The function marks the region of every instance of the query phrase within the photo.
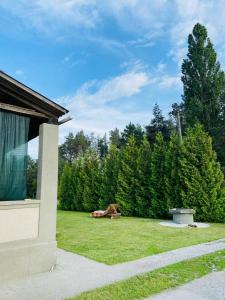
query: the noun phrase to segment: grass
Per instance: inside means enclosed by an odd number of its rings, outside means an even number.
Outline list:
[[[197,258],[178,263],[150,272],[116,283],[108,285],[102,288],[87,292],[85,292],[76,297],[71,299],[75,300],[112,300],[117,299],[125,300],[142,299],[163,291],[169,288],[172,288],[186,283],[197,278],[199,278],[213,271],[219,271],[225,268],[225,250],[223,250]]]
[[[124,217],[112,220],[107,218],[97,219],[90,218],[89,214],[85,213],[58,211],[57,238],[59,247],[72,252],[80,254],[94,260],[110,265],[133,260],[147,256],[187,246],[219,239],[225,237],[225,224],[213,224],[208,228],[172,228],[159,225],[159,220],[146,219],[142,218]]]

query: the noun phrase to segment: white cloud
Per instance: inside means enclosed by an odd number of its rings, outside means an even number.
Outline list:
[[[223,55],[225,35],[224,26],[225,12],[224,8],[225,4],[225,0],[210,1],[212,0],[190,0],[186,1],[180,0],[118,0],[31,0],[1,0],[0,6],[22,19],[26,27],[36,28],[39,32],[56,35],[56,40],[61,41],[71,28],[74,35],[77,29],[81,30],[81,36],[99,44],[108,49],[114,49],[118,53],[122,50],[127,51],[126,47],[150,47],[155,43],[155,39],[161,37],[167,41],[171,40],[171,49],[170,54],[179,65],[187,47],[187,37],[196,22],[200,22],[206,25],[210,36],[215,43],[221,56]],[[104,28],[104,22],[106,19],[115,21],[121,30],[130,32],[135,36],[133,40],[123,42],[100,36],[99,32]],[[68,34],[71,39],[71,29]]]
[[[135,40],[131,40],[127,42],[127,44],[133,46],[137,48],[146,48],[151,47],[155,45],[154,38],[154,37],[149,38],[147,37],[145,38],[139,38]]]
[[[142,0],[140,4],[140,0],[80,0],[35,0],[31,1],[27,0],[20,0],[16,1],[12,0],[1,0],[0,6],[9,11],[24,21],[24,23],[42,32],[48,33],[56,33],[57,30],[61,29],[65,31],[67,27],[73,26],[74,28],[91,29],[95,28],[98,25],[102,26],[103,22],[102,21],[109,16],[113,18],[123,30],[139,32],[143,30],[145,31],[145,35],[142,34],[140,39],[135,42],[136,46],[141,47],[146,47],[152,45],[151,37],[157,35],[163,28],[168,17],[166,13],[168,10],[167,0]]]
[[[121,108],[112,108],[109,106],[104,105],[95,107],[90,106],[86,107],[86,112],[82,113],[82,117],[79,113],[79,109],[70,111],[70,115],[74,115],[73,120],[61,126],[60,131],[60,141],[62,142],[65,136],[70,132],[75,132],[82,129],[86,132],[90,133],[92,132],[102,135],[117,127],[117,128],[122,129],[130,122],[143,124],[151,118],[151,111],[126,112]]]
[[[157,71],[159,72],[163,72],[165,70],[166,66],[166,64],[161,62],[159,62],[156,67]]]
[[[170,1],[164,0],[142,0],[141,2],[138,0],[110,0],[105,3],[105,10],[115,17],[121,28],[122,28],[128,31],[140,32],[140,30],[145,30],[146,33],[156,33],[156,30],[160,32],[163,27],[165,22],[165,20],[169,17],[164,13],[169,10],[166,4]]]
[[[61,126],[60,134],[61,139],[71,131],[77,131],[82,129],[87,132],[93,132],[97,134],[101,134],[107,133],[115,127],[123,129],[130,121],[134,123],[146,124],[150,119],[153,113],[143,108],[138,110],[136,106],[133,107],[133,100],[138,94],[138,99],[142,97],[145,87],[152,85],[156,85],[163,89],[167,89],[180,86],[180,76],[171,76],[164,74],[153,77],[145,70],[139,69],[134,68],[134,69],[115,77],[99,81],[95,80],[85,83],[79,88],[74,96],[69,97],[67,96],[57,99],[57,102],[62,103],[68,103],[69,115],[73,117],[73,120]]]
[[[132,100],[132,97],[141,92],[143,88],[149,85],[151,81],[148,73],[141,70],[134,70],[106,80],[88,82],[80,87],[74,96],[70,97],[68,108],[70,110],[70,114],[73,118],[73,120],[61,126],[61,140],[70,131],[74,131],[83,129],[87,132],[94,132],[97,134],[103,134],[116,127],[123,129],[122,128],[131,121],[135,123],[140,123],[150,118],[150,113],[146,111],[134,111],[132,107],[127,107],[127,101],[123,101],[128,99]],[[60,102],[65,100],[68,101],[68,97],[62,97]]]
[[[173,58],[178,64],[180,66],[182,60],[187,52],[187,41],[188,35],[192,30],[194,25],[198,22],[206,26],[208,31],[209,36],[216,47],[218,51],[220,58],[224,58],[223,50],[224,44],[225,34],[224,27],[225,9],[224,11],[225,1],[223,0],[212,1],[208,0],[191,0],[187,1],[177,0],[175,1],[176,17],[176,22],[171,28],[171,32],[172,48],[170,54]]]
[[[160,77],[158,81],[159,87],[164,88],[180,87],[181,85],[181,80],[180,76],[176,76],[162,75],[164,76]]]
[[[4,0],[0,2],[0,6],[9,11],[24,21],[24,23],[38,30],[47,34],[51,34],[54,33],[60,29],[64,29],[71,26],[76,27],[81,26],[85,28],[93,28],[99,18],[95,0],[36,0],[32,1],[26,0],[21,0],[17,1],[11,0]]]
[[[140,92],[142,88],[150,83],[150,79],[148,74],[143,71],[131,71],[110,79],[97,82],[95,81],[89,82],[84,84],[77,92],[75,96],[75,101],[70,105],[72,106],[78,103],[82,103],[85,98],[85,103],[100,104],[106,103],[125,97],[130,97]],[[90,90],[97,87],[97,91],[93,93]]]
[[[15,71],[15,75],[21,76],[25,74],[25,72],[23,70],[19,69]]]

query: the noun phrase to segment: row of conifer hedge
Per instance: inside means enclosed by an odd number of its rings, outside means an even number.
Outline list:
[[[224,176],[220,165],[212,148],[211,138],[203,130],[199,124],[193,128],[187,130],[181,144],[178,139],[176,133],[172,135],[169,142],[165,142],[162,135],[158,134],[154,145],[150,145],[146,138],[139,144],[132,136],[129,140],[128,144],[119,149],[110,144],[108,155],[104,159],[100,159],[96,151],[89,151],[75,160],[70,164],[65,165],[60,181],[59,190],[59,207],[64,210],[89,211],[100,209],[105,209],[109,203],[118,203],[123,215],[156,218],[167,218],[169,208],[180,207],[196,209],[196,220],[200,221],[217,222],[225,221],[225,193]]]

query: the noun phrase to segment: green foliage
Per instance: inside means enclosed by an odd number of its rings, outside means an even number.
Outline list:
[[[166,120],[163,116],[162,112],[157,103],[154,107],[153,110],[153,118],[150,123],[150,124],[146,126],[146,134],[147,138],[151,145],[153,145],[155,142],[157,134],[160,133],[162,134],[165,141],[168,141],[173,130],[174,130],[174,126],[172,120],[170,119]]]
[[[182,151],[182,147],[179,140],[177,134],[173,133],[168,144],[166,153],[165,158],[165,171],[164,175],[165,183],[165,198],[167,203],[167,207],[172,208],[181,207],[183,206],[180,194],[181,192],[180,171],[180,162]]]
[[[118,148],[122,147],[121,146],[121,138],[120,134],[119,129],[115,128],[115,129],[110,131],[110,135],[109,138],[111,145],[115,145]]]
[[[183,207],[187,207],[196,209],[196,220],[203,221],[208,220],[206,221],[219,222],[225,220],[224,211],[225,213],[225,198],[224,177],[220,165],[217,161],[215,151],[212,150],[211,138],[203,131],[201,126],[198,123],[193,129],[189,129],[184,140],[184,146],[182,150],[182,156],[180,160],[181,168],[180,172],[181,176],[181,196]]]
[[[71,133],[67,136],[65,141],[59,148],[59,157],[63,160],[68,161],[66,162],[70,163],[80,155],[84,154],[90,147],[91,143],[90,137],[86,136],[85,136],[83,131],[79,131],[75,136]]]
[[[90,212],[99,209],[106,209],[110,203],[118,203],[122,214],[126,216],[135,216],[161,218],[169,217],[169,208],[183,207],[196,209],[196,220],[202,221],[221,222],[225,221],[225,196],[224,177],[220,165],[217,161],[215,153],[212,148],[211,138],[203,130],[199,124],[189,128],[183,138],[183,143],[179,142],[178,138],[175,133],[171,135],[169,142],[165,141],[161,132],[157,134],[152,150],[145,136],[140,144],[136,134],[128,138],[128,142],[119,148],[117,144],[111,144],[108,153],[102,158],[97,148],[90,150],[74,159],[72,164],[65,163],[60,182],[59,191],[60,208],[67,210],[86,211]]]
[[[85,154],[84,165],[84,170],[83,191],[83,206],[86,211],[93,211],[99,208],[100,189],[101,181],[100,170],[100,166],[99,159],[96,152],[94,151],[90,151]]]
[[[136,187],[135,197],[136,199],[135,214],[138,216],[144,217],[148,217],[149,215],[149,210],[151,206],[151,149],[149,144],[147,140],[145,138],[143,142],[140,146],[138,150],[137,165],[137,170],[135,175]]]
[[[73,210],[73,200],[74,190],[72,176],[72,170],[70,165],[66,164],[65,164],[62,175],[59,187],[58,198],[59,196],[59,205],[60,209],[65,210]]]
[[[163,138],[163,137],[161,133],[158,133],[156,137],[156,142],[155,142],[152,154],[151,165],[151,206],[149,210],[149,215],[152,217],[163,217],[168,216],[168,211],[169,207],[168,202],[166,197],[165,199],[165,167],[166,145]]]
[[[187,59],[184,59],[182,66],[182,81],[184,85],[184,93],[183,97],[187,122],[193,125],[196,120],[201,122],[206,130],[208,130],[214,127],[214,123],[218,121],[220,110],[220,97],[224,87],[224,72],[220,70],[220,66],[217,60],[217,56],[212,44],[207,35],[207,28],[198,23],[194,26],[192,34],[189,35],[188,40],[188,50]]]
[[[97,146],[99,155],[100,158],[104,158],[107,155],[108,151],[108,145],[106,135],[106,133],[103,138],[98,138],[97,142]]]
[[[208,39],[207,29],[201,24],[198,23],[194,26],[192,34],[189,35],[188,40],[188,51],[187,58],[183,60],[182,69],[182,79],[184,90],[183,98],[184,104],[184,115],[187,125],[192,126],[197,122],[199,122],[203,125],[205,130],[212,136],[215,148],[223,164],[225,164],[225,156],[224,151],[225,143],[225,139],[220,138],[221,128],[224,128],[224,107],[225,99],[224,95],[225,77],[224,72],[221,70],[219,62],[217,60],[217,55],[209,38]]]
[[[121,152],[120,165],[118,177],[117,188],[116,200],[119,205],[121,211],[126,215],[130,216],[135,215],[135,209],[136,203],[135,199],[136,185],[137,183],[135,179],[137,174],[137,166],[138,148],[136,144],[135,136],[130,137],[126,146],[122,148]]]
[[[27,197],[30,198],[34,199],[36,198],[37,182],[37,173],[38,165],[37,160],[32,159],[29,155],[28,157],[27,166]]]
[[[131,137],[134,137],[135,143],[138,145],[140,145],[142,142],[144,138],[144,132],[142,128],[139,124],[135,125],[136,124],[129,123],[125,128],[123,132],[121,134],[121,145],[123,146],[128,144]]]
[[[69,163],[65,160],[61,158],[60,157],[59,155],[58,164],[58,179],[60,183],[61,178],[64,168],[65,164]]]
[[[85,177],[84,164],[84,160],[81,156],[80,158],[74,161],[72,167],[72,179],[74,188],[73,201],[73,210],[79,211],[83,211],[84,210],[83,201],[84,183]]]
[[[108,155],[105,159],[102,170],[102,177],[101,192],[99,205],[101,209],[105,209],[109,204],[114,203],[115,203],[116,199],[115,199],[117,192],[117,185],[119,166],[119,151],[114,144],[111,144]]]

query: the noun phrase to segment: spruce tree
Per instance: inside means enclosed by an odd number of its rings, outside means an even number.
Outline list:
[[[184,140],[184,144],[182,156],[180,161],[181,165],[181,181],[182,185],[181,192],[183,207],[196,209],[196,220],[201,221],[207,221],[216,222],[225,221],[225,198],[224,177],[220,165],[217,161],[215,152],[212,148],[211,138],[202,129],[201,125],[197,124],[194,128],[188,130]]]
[[[91,144],[91,137],[84,135],[84,133],[82,130],[74,135],[73,133],[69,133],[67,137],[65,138],[65,142],[61,145],[59,147],[59,158],[70,163],[80,155],[82,155],[90,148]]]
[[[166,197],[165,196],[165,166],[166,148],[166,144],[161,133],[157,133],[156,139],[152,153],[151,164],[151,207],[149,211],[149,215],[152,217],[164,217],[168,216],[169,203],[168,202]]]
[[[108,152],[108,144],[106,134],[101,138],[99,136],[97,139],[97,145],[99,157],[102,158],[106,157],[106,156]]]
[[[114,203],[116,202],[117,186],[118,177],[119,165],[119,151],[116,146],[117,145],[111,144],[109,150],[108,154],[105,159],[103,165],[102,172],[102,176],[101,193],[99,205],[101,209],[105,209],[109,204]]]
[[[143,142],[140,146],[138,150],[137,164],[136,183],[136,190],[135,194],[136,204],[135,208],[136,210],[136,215],[142,217],[148,217],[151,204],[151,189],[152,185],[151,180],[151,150],[149,142],[145,138]]]
[[[121,146],[121,138],[120,133],[118,128],[114,128],[116,129],[110,131],[109,137],[110,143],[111,144],[115,145],[118,148],[122,147]]]
[[[69,164],[65,164],[61,178],[60,182],[58,195],[59,197],[59,208],[63,210],[73,210],[73,202],[74,190],[72,176],[72,172],[71,168]]]
[[[123,132],[121,134],[121,144],[122,146],[128,144],[131,137],[134,137],[135,143],[138,145],[140,145],[142,142],[144,138],[144,132],[141,126],[141,125],[138,124],[136,125],[130,122],[125,128]]]
[[[121,155],[120,162],[120,166],[119,170],[118,179],[117,191],[116,200],[119,205],[120,209],[124,215],[130,216],[135,215],[135,208],[136,204],[135,197],[136,187],[137,167],[138,147],[134,136],[131,136],[128,140],[128,144],[123,147],[120,154]]]
[[[150,123],[150,124],[146,126],[146,135],[150,145],[153,145],[155,142],[157,133],[161,132],[165,141],[168,141],[173,130],[174,130],[174,126],[171,118],[170,117],[167,121],[164,117],[160,108],[158,104],[155,104],[154,108],[153,109],[153,118]]]

